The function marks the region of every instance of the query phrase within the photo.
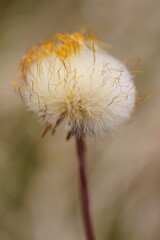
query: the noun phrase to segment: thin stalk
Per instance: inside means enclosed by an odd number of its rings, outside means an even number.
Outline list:
[[[86,151],[85,142],[83,137],[76,137],[76,147],[79,164],[79,169],[80,185],[81,197],[82,205],[82,209],[84,225],[85,230],[86,234],[86,240],[95,240],[92,224],[90,213],[89,204],[89,200],[88,187],[86,174],[85,155]]]

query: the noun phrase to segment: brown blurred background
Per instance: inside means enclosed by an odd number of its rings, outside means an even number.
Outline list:
[[[58,32],[68,32],[77,31],[82,26],[89,24],[95,29],[99,29],[98,34],[102,40],[109,42],[113,46],[110,51],[113,55],[121,60],[132,58],[140,58],[142,62],[141,68],[143,73],[135,75],[135,81],[137,88],[142,95],[148,92],[152,92],[152,96],[147,100],[142,102],[133,116],[131,121],[123,129],[119,131],[114,139],[107,138],[101,139],[87,139],[88,149],[88,173],[91,201],[91,208],[97,240],[160,240],[160,103],[160,0],[154,0],[62,0],[0,0],[0,132],[0,240],[85,240],[81,216],[78,186],[77,163],[74,139],[69,142],[65,141],[66,132],[62,129],[58,130],[54,136],[47,135],[43,141],[40,137],[43,129],[33,114],[27,111],[23,104],[12,88],[11,80],[17,78],[18,66],[21,58],[28,49],[38,42]]]

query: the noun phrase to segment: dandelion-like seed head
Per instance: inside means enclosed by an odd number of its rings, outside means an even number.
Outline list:
[[[71,134],[75,134],[80,136],[85,134],[94,135],[100,135],[105,132],[109,133],[113,133],[115,129],[128,119],[134,108],[135,102],[135,88],[131,75],[123,63],[110,56],[97,40],[90,35],[87,36],[80,33],[75,33],[71,34],[59,34],[52,40],[46,41],[30,50],[23,59],[20,65],[21,74],[20,81],[17,85],[18,90],[22,98],[30,110],[34,111],[46,125],[54,130],[59,125],[64,122],[67,129]]]

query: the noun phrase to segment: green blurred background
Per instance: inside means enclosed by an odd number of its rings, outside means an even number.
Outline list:
[[[143,73],[137,74],[134,79],[138,90],[142,95],[148,92],[152,93],[151,97],[140,105],[129,123],[119,131],[113,140],[106,136],[102,139],[87,139],[88,151],[88,173],[92,214],[97,240],[160,240],[160,234],[160,103],[160,0],[154,0],[59,0],[0,0],[0,240],[85,240],[81,216],[78,185],[77,164],[74,139],[68,142],[65,141],[66,131],[60,128],[53,137],[48,134],[42,141],[41,136],[43,128],[32,113],[28,112],[23,104],[12,88],[11,81],[17,78],[19,62],[24,53],[35,44],[59,32],[70,32],[79,30],[82,26],[89,25],[98,30],[98,34],[103,40],[112,44],[111,54],[122,60],[130,58],[138,58],[142,60],[141,68]]]

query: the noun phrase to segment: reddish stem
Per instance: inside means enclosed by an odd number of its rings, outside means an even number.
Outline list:
[[[83,137],[76,137],[76,144],[77,152],[79,163],[79,170],[80,184],[81,196],[82,206],[84,225],[86,233],[86,239],[89,240],[95,240],[92,224],[91,219],[89,205],[89,200],[88,187],[86,174],[85,157],[86,148],[85,147],[85,142]]]

